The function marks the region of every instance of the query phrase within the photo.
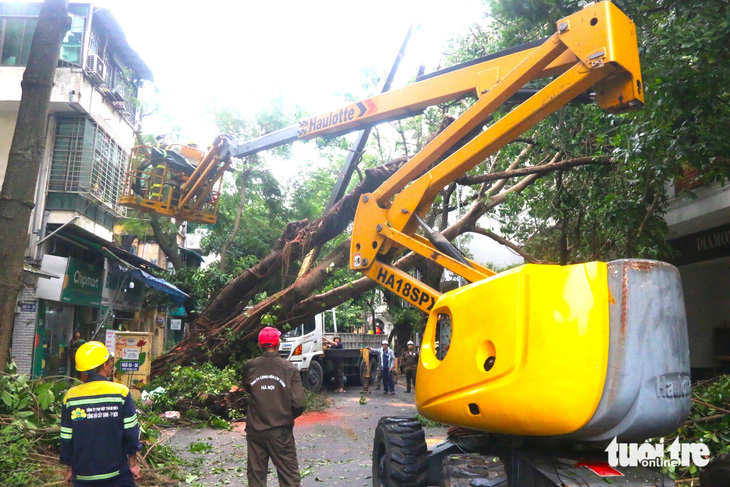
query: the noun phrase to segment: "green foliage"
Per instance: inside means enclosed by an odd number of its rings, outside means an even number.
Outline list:
[[[190,452],[201,454],[205,454],[209,453],[212,449],[212,445],[207,442],[202,441],[198,442],[191,442],[188,448]]]
[[[429,419],[417,413],[416,417],[419,422],[422,426],[426,428],[435,427],[447,427],[448,425],[435,421]]]
[[[154,379],[148,387],[150,391],[162,386],[166,392],[155,396],[152,409],[159,412],[170,410],[180,410],[178,404],[180,400],[187,400],[200,407],[206,407],[206,401],[211,396],[215,396],[229,392],[233,386],[237,386],[241,383],[239,373],[233,366],[229,366],[222,370],[209,363],[205,363],[192,366],[177,366]]]
[[[289,211],[285,208],[283,192],[278,182],[269,171],[264,169],[260,161],[252,164],[247,162],[243,169],[235,174],[235,185],[226,185],[220,199],[218,222],[210,227],[210,234],[203,239],[202,244],[204,252],[220,252],[225,241],[231,234],[240,202],[239,186],[243,183],[246,187],[246,197],[244,211],[241,216],[239,230],[228,250],[228,258],[244,269],[268,253],[272,244],[280,235],[289,218]]]
[[[209,424],[211,428],[218,429],[222,429],[231,430],[232,428],[231,424],[227,421],[223,419],[216,416],[215,416],[210,419]]]
[[[332,163],[327,167],[322,167],[300,172],[294,180],[289,191],[289,205],[292,209],[291,218],[294,220],[308,219],[312,220],[320,217],[329,199],[336,180],[336,176],[340,170],[343,161],[339,161],[336,163]]]
[[[730,405],[730,375],[723,375],[709,381],[695,385],[692,392],[693,403],[689,417],[686,423],[678,430],[677,434],[664,439],[667,448],[678,435],[680,442],[685,443],[703,442],[709,447],[711,457],[730,453],[730,415],[724,413]],[[668,467],[667,472],[673,479],[684,479],[698,476],[697,467],[693,465],[689,467]]]
[[[20,486],[44,483],[41,479],[43,472],[40,463],[32,458],[32,454],[43,445],[58,445],[58,435],[37,435],[33,433],[60,423],[61,400],[68,386],[67,379],[49,379],[29,380],[27,376],[4,372],[0,377],[0,424],[0,444],[4,445],[0,457],[0,484],[8,486]]]
[[[305,389],[305,395],[304,410],[308,412],[313,411],[322,411],[330,406],[330,402],[325,392],[313,392]]]

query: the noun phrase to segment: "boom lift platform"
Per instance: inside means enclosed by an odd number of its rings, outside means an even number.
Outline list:
[[[424,434],[415,418],[382,418],[376,430],[373,451],[373,485],[378,486],[463,486],[538,487],[618,485],[636,487],[674,485],[672,480],[653,469],[607,465],[604,449],[613,439],[635,442],[672,433],[683,423],[690,409],[689,355],[682,289],[678,271],[667,263],[635,259],[586,263],[567,266],[529,264],[499,274],[467,258],[423,221],[438,192],[552,113],[588,91],[599,106],[615,114],[641,108],[645,102],[634,23],[609,1],[602,1],[557,21],[553,36],[422,77],[416,83],[304,120],[299,124],[246,143],[221,141],[209,167],[295,140],[348,133],[383,121],[412,116],[429,106],[473,95],[478,100],[375,191],[361,196],[352,230],[350,266],[428,314],[417,375],[416,404],[419,413],[430,419],[454,425],[447,442],[427,452]],[[470,284],[442,294],[389,263],[402,250],[412,251],[462,277]],[[187,192],[176,207],[200,208],[199,179],[210,170],[186,179]],[[531,95],[483,131],[495,110],[526,93]],[[545,78],[544,87],[532,93],[524,89],[526,84]],[[459,150],[450,150],[472,136]]]
[[[124,189],[118,203],[145,212],[150,212],[178,219],[200,223],[215,223],[217,219],[218,207],[222,176],[230,167],[230,157],[221,158],[221,150],[227,143],[225,139],[219,137],[207,152],[183,144],[170,144],[163,149],[145,145],[137,146],[132,149]]]

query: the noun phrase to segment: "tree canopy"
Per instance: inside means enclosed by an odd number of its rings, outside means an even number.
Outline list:
[[[616,3],[636,22],[647,104],[641,111],[614,116],[589,103],[575,103],[565,106],[439,193],[426,220],[450,239],[471,233],[486,235],[510,247],[531,262],[569,263],[630,257],[671,259],[672,251],[665,241],[667,228],[664,217],[673,180],[693,168],[702,182],[724,182],[727,177],[728,69],[722,62],[730,24],[723,20],[728,6],[699,1],[673,2],[643,0]],[[325,163],[303,171],[292,185],[278,190],[251,176],[248,199],[241,217],[245,231],[234,240],[233,251],[250,257],[250,267],[234,277],[209,304],[199,324],[207,335],[199,339],[223,358],[224,329],[248,338],[262,322],[282,326],[289,321],[352,300],[342,317],[367,311],[372,282],[337,269],[347,263],[347,219],[354,213],[353,201],[372,183],[393,172],[383,165],[395,156],[412,156],[474,101],[467,98],[428,109],[422,115],[376,127],[359,168],[377,168],[381,172],[352,182],[347,202],[318,220],[343,157],[344,139],[319,140],[317,146]],[[541,0],[488,1],[486,19],[449,44],[447,65],[469,60],[555,32],[555,20],[580,8],[577,1]],[[404,269],[416,269],[427,283],[437,287],[443,272],[423,259],[408,255],[396,261]],[[208,241],[211,250],[231,231],[236,197],[230,195],[219,224]],[[301,257],[313,246],[327,246],[308,278],[294,284]],[[402,336],[423,324],[389,298],[393,316],[407,327],[396,332]],[[192,350],[200,344],[195,338],[181,345],[180,351]],[[171,364],[197,356],[180,353],[166,361]],[[484,215],[492,219],[496,232],[482,227]],[[468,254],[468,237],[458,242]],[[509,107],[497,111],[495,119],[501,118]],[[265,295],[259,294],[264,284],[269,287]],[[454,219],[454,209],[465,210]]]

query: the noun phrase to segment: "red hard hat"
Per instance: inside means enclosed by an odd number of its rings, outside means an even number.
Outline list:
[[[272,327],[266,327],[261,330],[258,336],[258,342],[260,346],[267,348],[275,347],[279,344],[279,340],[281,333],[280,331]]]

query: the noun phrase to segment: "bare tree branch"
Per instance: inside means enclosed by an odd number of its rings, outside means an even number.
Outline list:
[[[226,272],[228,259],[227,254],[229,247],[236,237],[238,233],[242,216],[245,209],[246,204],[248,181],[250,175],[253,169],[251,165],[246,165],[243,170],[241,176],[241,183],[239,189],[239,203],[237,207],[233,228],[221,247],[220,255],[219,268],[221,272]]]
[[[523,176],[531,174],[538,174],[541,176],[553,171],[567,169],[578,166],[591,164],[606,165],[614,164],[613,160],[607,157],[583,157],[557,162],[552,162],[547,164],[481,175],[470,175],[464,176],[456,180],[457,183],[467,185],[480,184],[486,182]]]
[[[529,262],[539,264],[544,262],[524,251],[521,247],[491,231],[478,226],[474,226],[469,231],[486,236],[509,248]]]

